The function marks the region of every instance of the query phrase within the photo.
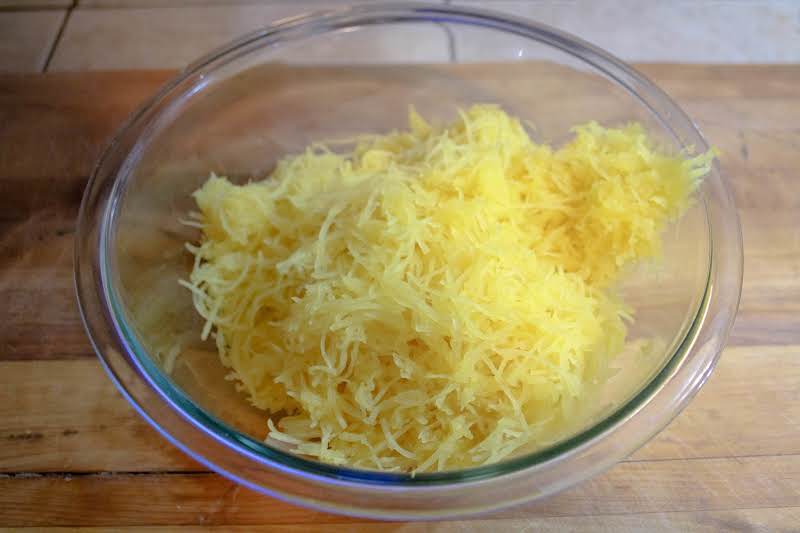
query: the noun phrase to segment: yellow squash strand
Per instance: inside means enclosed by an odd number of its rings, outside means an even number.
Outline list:
[[[503,459],[522,447],[543,445],[561,437],[570,423],[570,409],[590,381],[602,379],[609,361],[624,343],[626,308],[612,293],[613,285],[631,262],[658,256],[661,231],[686,209],[699,179],[710,169],[711,153],[687,160],[658,152],[638,124],[610,130],[593,123],[575,128],[575,140],[557,150],[533,143],[519,122],[495,106],[481,105],[462,112],[458,121],[446,127],[434,127],[412,111],[409,130],[364,138],[351,154],[339,155],[319,145],[281,161],[269,180],[237,186],[215,175],[194,195],[202,215],[203,241],[187,247],[196,257],[189,283],[197,310],[208,321],[202,335],[215,337],[220,357],[252,404],[271,413],[270,436],[300,453],[332,463],[392,471],[436,471],[480,465]]]

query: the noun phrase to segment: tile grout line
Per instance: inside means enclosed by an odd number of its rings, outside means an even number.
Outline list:
[[[54,56],[56,50],[61,40],[71,15],[72,11],[76,8],[77,0],[74,0],[67,9],[58,31],[54,39],[43,66],[41,70],[42,73],[46,73]]]
[[[450,63],[458,63],[457,59],[455,43],[455,38],[452,29],[445,23],[440,25],[444,31],[446,35],[448,50],[448,59]]]
[[[449,63],[458,63],[457,58],[455,42],[455,38],[452,29],[448,24],[444,23],[440,23],[440,25],[445,32],[447,41],[448,49],[448,57]],[[452,0],[442,0],[443,6],[448,6],[452,4]]]

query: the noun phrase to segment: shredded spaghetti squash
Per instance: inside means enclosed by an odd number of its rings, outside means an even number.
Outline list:
[[[434,126],[411,110],[408,130],[362,138],[351,153],[339,154],[320,144],[280,161],[269,179],[237,186],[214,174],[194,195],[199,209],[194,222],[203,229],[201,242],[186,245],[196,260],[186,285],[192,291],[195,307],[205,321],[202,337],[214,339],[221,359],[242,392],[268,415],[269,438],[284,443],[297,453],[332,463],[379,470],[416,472],[448,470],[497,462],[522,448],[543,445],[561,437],[587,384],[602,378],[610,359],[622,348],[630,315],[612,288],[631,263],[659,255],[660,232],[686,209],[700,178],[709,171],[712,153],[688,159],[659,152],[638,124],[608,130],[593,122],[575,128],[573,141],[558,149],[532,142],[521,123],[494,105],[475,105],[448,126]]]

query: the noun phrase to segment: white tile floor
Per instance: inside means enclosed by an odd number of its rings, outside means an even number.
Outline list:
[[[0,72],[7,71],[35,72],[44,70],[48,58],[55,43],[56,37],[63,23],[66,12],[58,9],[46,10],[16,11],[0,11]]]
[[[23,71],[150,68],[179,68],[208,51],[237,36],[282,18],[315,9],[346,5],[348,0],[325,1],[319,0],[177,0],[0,0],[0,71]],[[677,0],[669,2],[654,0],[452,0],[453,4],[496,10],[546,23],[576,34],[629,61],[703,62],[720,63],[800,63],[800,0]],[[486,39],[471,31],[456,31],[445,52],[441,31],[410,32],[402,37],[401,50],[413,47],[415,61],[438,61],[450,54],[462,61],[493,59],[508,53],[514,39]],[[398,43],[388,38],[377,51],[354,46],[352,53],[355,59],[398,50]],[[330,60],[324,49],[305,53],[319,62]],[[517,50],[525,56],[530,50]]]
[[[489,8],[538,21],[572,33],[628,61],[656,62],[721,63],[800,63],[800,0],[781,1],[715,0],[678,0],[657,2],[645,0],[582,1],[499,1],[455,0],[455,5]],[[496,51],[483,42],[456,37],[456,47],[461,59],[492,59]]]
[[[251,4],[179,7],[160,7],[113,9],[77,9],[73,11],[49,66],[50,70],[67,70],[143,68],[179,68],[220,46],[244,34],[261,28],[279,20],[322,8],[317,2],[274,2],[267,4]],[[326,63],[348,59],[356,62],[374,56],[389,61],[407,56],[412,42],[413,61],[447,62],[449,57],[447,34],[439,27],[419,28],[405,26],[401,32],[382,37],[374,32],[360,40],[348,39],[349,48],[337,50],[338,56],[331,56],[331,49],[303,47],[282,58],[300,59]],[[328,2],[326,6],[343,7],[348,4]],[[371,47],[364,47],[363,42],[369,42]]]

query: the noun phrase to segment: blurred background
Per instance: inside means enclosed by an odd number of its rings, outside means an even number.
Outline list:
[[[0,0],[0,72],[26,72],[179,68],[229,40],[275,21],[310,11],[357,3],[352,1],[230,0]],[[501,0],[439,0],[444,3],[493,9],[532,19],[575,33],[628,61],[643,62],[714,63],[795,63],[800,61],[800,0],[687,0],[667,1],[645,0]],[[440,38],[408,36],[420,60],[441,58],[445,54],[457,61],[460,49],[473,57],[476,44],[450,38],[443,32]]]

